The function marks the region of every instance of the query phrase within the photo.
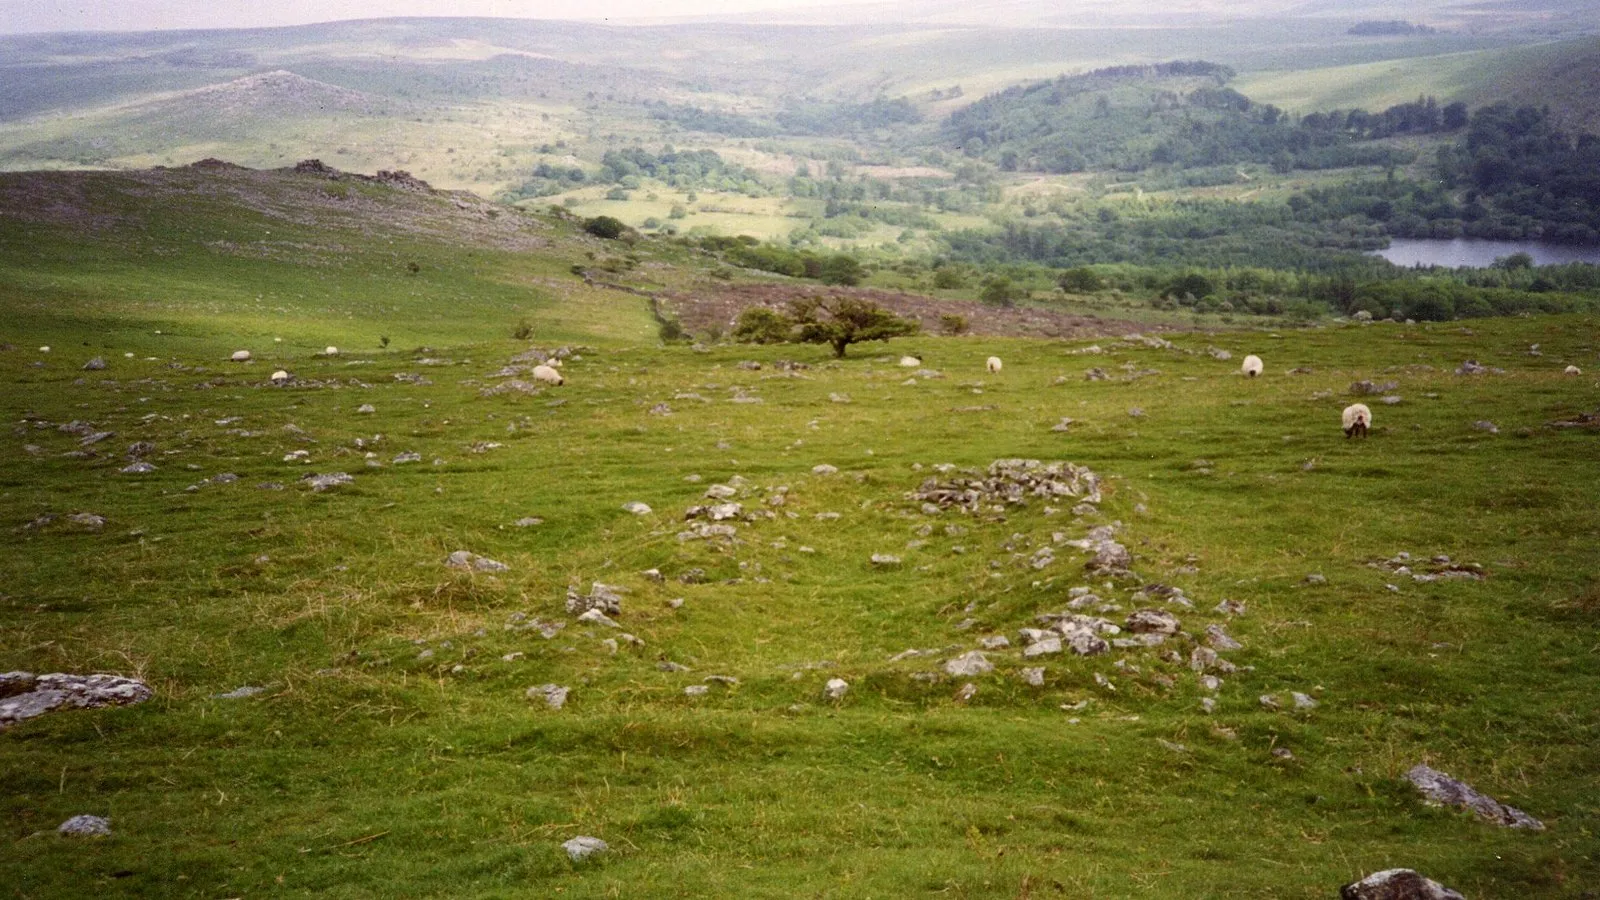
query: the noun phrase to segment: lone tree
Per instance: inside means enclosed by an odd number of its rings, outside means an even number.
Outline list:
[[[915,334],[921,329],[918,322],[900,317],[869,301],[848,297],[811,297],[793,301],[790,305],[789,317],[798,327],[795,339],[801,342],[830,344],[837,358],[844,357],[848,345],[859,342],[888,340],[893,337]]]

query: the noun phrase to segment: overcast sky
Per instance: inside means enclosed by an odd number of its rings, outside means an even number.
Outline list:
[[[264,27],[351,19],[399,16],[488,16],[552,19],[629,20],[736,13],[789,8],[884,2],[880,0],[453,0],[273,0],[269,2],[239,2],[235,0],[0,0],[0,33],[97,30],[128,31],[185,28]]]

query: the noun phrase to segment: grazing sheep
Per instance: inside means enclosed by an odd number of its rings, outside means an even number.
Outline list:
[[[920,356],[914,355],[905,355],[900,358],[899,363],[900,367],[915,368],[922,366],[922,360]]]
[[[250,361],[252,357],[250,350],[239,350],[232,353],[230,360],[236,362],[243,362]]]
[[[1575,365],[1567,365],[1564,370],[1564,374],[1570,376],[1577,376],[1582,374],[1581,369]]]
[[[1249,377],[1255,377],[1261,375],[1264,367],[1261,358],[1252,354],[1245,357],[1242,363],[1241,370],[1243,374]]]
[[[44,345],[39,348],[39,353],[47,353],[51,352],[50,346]]]
[[[336,346],[330,345],[324,349],[324,356],[331,357],[338,357],[340,352]]]
[[[547,365],[537,365],[532,371],[532,376],[536,381],[558,386],[564,384],[564,379],[560,372],[553,368]]]
[[[1356,403],[1345,408],[1342,414],[1343,429],[1347,439],[1358,434],[1363,438],[1367,437],[1372,418],[1370,409],[1364,404]]]
[[[290,375],[284,370],[277,370],[269,377],[272,383],[280,385],[285,383],[290,379]]]
[[[990,356],[986,362],[986,368],[989,373],[994,374],[999,373],[1002,369],[1002,362],[999,357]]]

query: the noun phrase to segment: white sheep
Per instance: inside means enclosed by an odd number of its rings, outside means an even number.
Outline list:
[[[553,368],[547,365],[539,365],[534,367],[531,374],[534,379],[540,382],[558,386],[564,384],[564,379],[560,372]]]
[[[253,354],[248,350],[238,350],[231,354],[230,360],[236,362],[246,362],[251,360]]]
[[[1246,356],[1243,361],[1241,366],[1241,370],[1243,374],[1249,377],[1255,377],[1262,374],[1264,367],[1263,362],[1260,357],[1252,354]]]
[[[285,383],[290,379],[290,375],[284,370],[279,369],[271,374],[270,379],[272,383],[280,385]]]
[[[922,366],[922,360],[919,356],[911,355],[905,355],[900,358],[899,363],[900,367],[915,368]]]
[[[994,374],[1001,372],[1002,368],[1002,362],[1000,358],[991,355],[986,362],[986,368],[989,373]]]
[[[337,357],[340,353],[339,349],[336,346],[330,345],[324,349],[324,356],[329,357]]]
[[[1371,411],[1365,404],[1355,403],[1343,409],[1342,418],[1343,429],[1347,438],[1357,435],[1366,438],[1372,419]]]
[[[48,353],[52,351],[49,345],[44,345],[39,348],[39,353]]]
[[[1577,376],[1582,374],[1581,369],[1575,365],[1567,365],[1564,370],[1564,374],[1570,376]]]

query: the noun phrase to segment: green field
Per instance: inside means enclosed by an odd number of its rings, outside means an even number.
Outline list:
[[[55,712],[0,731],[0,881],[13,896],[654,897],[1327,897],[1368,871],[1410,866],[1473,898],[1586,898],[1600,880],[1600,664],[1596,429],[1550,426],[1600,406],[1600,319],[1593,315],[1170,334],[1170,347],[1110,324],[1095,342],[923,336],[854,347],[839,361],[821,347],[662,344],[643,297],[583,284],[579,270],[627,257],[626,284],[693,288],[710,263],[676,242],[604,243],[566,221],[446,195],[304,174],[189,170],[159,173],[0,176],[0,406],[5,414],[0,670],[125,673],[147,679],[156,697],[135,707]],[[1013,457],[1077,462],[1100,475],[1104,500],[1088,509],[1046,500],[931,513],[909,495],[925,482]],[[1184,631],[1158,647],[1023,657],[1021,630],[1065,609],[1074,587],[1092,588],[1111,622],[1150,605],[1178,615]],[[1400,776],[1424,761],[1544,820],[1544,832],[1506,830],[1424,803]],[[494,392],[519,353],[565,348],[564,387]],[[732,484],[745,511],[728,538],[682,538],[712,484]],[[1092,576],[1070,541],[1115,522],[1133,574]],[[1211,624],[1243,642],[1213,695],[1187,663]],[[621,589],[617,628],[575,622],[564,600],[598,581]],[[1338,417],[1362,379],[1382,386],[1370,439],[1346,440]],[[942,667],[992,634],[1010,637],[987,675],[952,678]],[[112,837],[75,841],[54,829],[81,812],[110,817]],[[610,852],[572,864],[559,845],[578,834],[607,840]],[[1421,580],[1441,554],[1487,577]],[[448,569],[456,549],[504,562],[499,573]],[[1137,593],[1155,582],[1181,587],[1192,609]],[[525,695],[544,683],[571,688],[562,710]],[[335,472],[353,483],[314,493],[301,477]],[[1253,351],[1267,361],[1263,378],[1242,378],[1237,360]],[[120,473],[134,455],[157,466],[145,475]],[[1454,375],[1467,358],[1504,371]],[[105,518],[97,530],[66,518],[85,511]],[[899,367],[910,351],[938,376]]]

